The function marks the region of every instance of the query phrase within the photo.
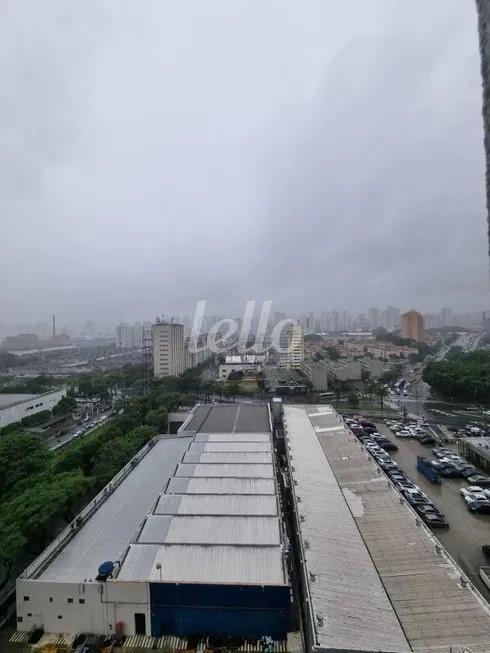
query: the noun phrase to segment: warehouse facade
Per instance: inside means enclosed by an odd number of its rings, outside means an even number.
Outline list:
[[[81,516],[81,524],[71,526],[17,581],[18,631],[42,627],[48,632],[111,634],[115,632],[134,634],[216,635],[285,638],[290,624],[291,596],[273,454],[271,421],[268,406],[237,405],[231,406],[197,406],[176,437],[161,438],[141,452]]]

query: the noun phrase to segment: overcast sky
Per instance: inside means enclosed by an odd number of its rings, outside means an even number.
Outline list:
[[[1,287],[0,322],[37,321],[55,312],[64,323],[87,318],[137,320],[163,313],[191,314],[196,300],[208,299],[210,312],[239,313],[247,299],[273,299],[273,310],[357,309],[389,304],[426,311],[448,305],[463,310],[490,307],[485,212],[480,67],[474,2],[467,0],[311,0],[305,3],[286,0],[237,0],[68,2],[0,0],[0,263]]]

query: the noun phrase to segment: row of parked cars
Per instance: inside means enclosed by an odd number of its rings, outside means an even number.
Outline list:
[[[490,478],[480,474],[476,467],[447,447],[435,447],[432,451],[435,457],[434,459],[429,461],[430,465],[439,472],[442,477],[451,478],[464,478],[470,485],[479,485],[490,486]]]
[[[386,420],[387,425],[397,438],[414,438],[419,440],[423,444],[430,445],[435,443],[435,440],[424,425],[420,425],[412,422],[406,423],[390,420]]]
[[[356,417],[355,419],[349,418],[344,419],[354,433],[359,439],[366,437],[370,438],[377,446],[386,451],[395,451],[398,449],[397,445],[392,442],[387,438],[378,432],[375,424],[361,417]]]
[[[429,499],[419,486],[413,483],[387,452],[388,450],[373,436],[378,435],[375,424],[361,418],[344,418],[345,422],[391,481],[396,489],[418,514],[425,524],[432,528],[448,528],[449,525],[445,517]],[[396,445],[383,438],[396,449]]]

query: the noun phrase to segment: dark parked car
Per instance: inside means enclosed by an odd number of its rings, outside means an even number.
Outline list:
[[[456,465],[448,465],[447,466],[440,470],[441,476],[448,478],[458,478],[462,477],[462,471],[460,467]]]
[[[467,505],[469,510],[472,512],[476,512],[482,514],[490,514],[490,500],[486,501],[472,500],[474,501],[468,501]]]
[[[428,512],[421,516],[423,520],[429,528],[449,528],[449,525],[446,519],[440,513]]]
[[[461,469],[462,476],[466,479],[478,473],[475,467],[471,465],[463,465],[462,464]]]

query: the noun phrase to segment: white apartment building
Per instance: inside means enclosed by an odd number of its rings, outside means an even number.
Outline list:
[[[296,368],[301,366],[301,364],[304,360],[304,339],[302,327],[298,324],[290,324],[288,328],[282,331],[280,342],[282,351],[280,353],[279,365],[282,367]]]
[[[182,324],[170,323],[158,323],[153,326],[153,351],[154,373],[154,378],[160,378],[168,376],[176,376],[182,374],[186,368],[186,360],[184,346],[184,328]]]
[[[133,324],[121,323],[116,328],[116,347],[121,349],[142,348],[143,326],[139,323]]]

